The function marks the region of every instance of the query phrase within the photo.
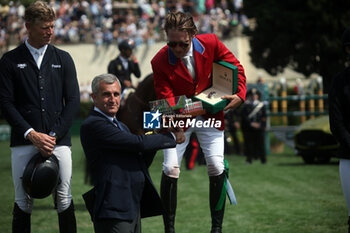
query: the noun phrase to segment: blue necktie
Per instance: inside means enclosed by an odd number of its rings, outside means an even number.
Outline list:
[[[121,131],[122,129],[123,131],[123,128],[119,121],[115,118],[113,118],[113,123],[115,123]]]

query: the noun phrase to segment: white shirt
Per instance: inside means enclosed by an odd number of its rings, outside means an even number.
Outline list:
[[[119,56],[122,62],[122,64],[125,70],[129,69],[128,68],[128,59],[124,58],[123,56]]]
[[[38,49],[35,48],[28,43],[28,39],[27,41],[26,39],[25,44],[29,50],[33,57],[38,67],[39,70],[41,65],[41,64],[47,48],[48,46],[47,44],[42,47]]]
[[[37,65],[38,69],[40,69],[41,64],[47,48],[48,46],[47,44],[44,46],[38,49],[35,48],[28,43],[28,40],[25,40],[25,44],[29,50],[33,57]],[[33,128],[29,128],[24,134],[24,138],[26,138],[29,133],[33,130]]]

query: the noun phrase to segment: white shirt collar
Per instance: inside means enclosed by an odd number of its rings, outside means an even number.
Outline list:
[[[124,69],[126,69],[127,71],[128,67],[128,59],[120,55],[119,57],[124,67]]]
[[[33,56],[36,55],[36,56],[40,55],[40,56],[44,55],[48,46],[47,44],[42,47],[38,49],[35,48],[28,43],[28,40],[25,40],[25,44]]]
[[[37,65],[38,69],[40,69],[41,64],[43,60],[44,55],[48,46],[47,44],[42,47],[38,49],[35,48],[28,43],[28,39],[27,41],[26,39],[25,44],[29,50],[33,57],[33,58]]]
[[[124,62],[128,62],[128,59],[120,55],[121,56],[119,56],[122,61]]]
[[[113,120],[114,118],[109,116],[104,113],[98,108],[95,106],[94,105],[94,110],[102,114],[103,115],[112,122],[113,122]]]

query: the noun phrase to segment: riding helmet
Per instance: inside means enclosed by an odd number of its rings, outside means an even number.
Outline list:
[[[54,154],[47,158],[42,157],[40,153],[36,153],[28,163],[24,171],[22,179],[22,184],[25,191],[30,197],[39,199],[44,198],[50,195],[53,191],[58,183],[59,177],[59,166],[57,157]]]
[[[120,51],[124,49],[124,50],[128,49],[133,50],[135,47],[135,42],[133,40],[129,39],[125,40],[123,40],[123,41],[119,43],[118,47]]]

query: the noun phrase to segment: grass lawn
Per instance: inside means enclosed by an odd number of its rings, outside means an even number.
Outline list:
[[[267,164],[263,165],[256,161],[251,165],[247,165],[243,156],[226,156],[230,165],[230,180],[236,194],[238,206],[230,206],[227,201],[223,228],[223,232],[228,233],[330,233],[347,232],[347,211],[339,180],[338,167],[338,161],[333,158],[330,164],[322,165],[305,165],[300,157],[295,156],[290,148],[286,148],[283,153],[269,155]],[[180,233],[197,233],[210,231],[210,219],[208,195],[209,185],[206,167],[196,165],[195,170],[189,171],[183,168],[180,176],[178,190],[178,206],[176,220],[176,230]],[[78,137],[73,137],[73,172],[72,191],[76,208],[78,232],[83,233],[89,233],[93,232],[92,224],[83,202],[81,195],[91,188],[84,183],[84,157],[80,142]],[[0,193],[0,233],[11,232],[12,211],[14,195],[11,174],[10,152],[8,142],[0,142],[1,159],[0,166],[0,182],[2,186]],[[36,200],[32,216],[32,233],[49,233],[58,232],[57,214],[53,208],[52,197]],[[163,233],[163,224],[161,216],[142,220],[142,232],[147,233]],[[160,151],[150,169],[151,175],[157,188],[159,188],[161,173],[162,156]]]

